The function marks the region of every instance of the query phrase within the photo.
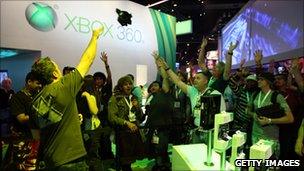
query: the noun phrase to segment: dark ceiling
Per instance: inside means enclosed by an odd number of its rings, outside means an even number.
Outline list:
[[[172,15],[176,17],[177,21],[182,21],[192,19],[193,23],[193,33],[177,36],[177,56],[176,60],[183,65],[190,61],[195,63],[200,45],[203,36],[207,36],[209,39],[208,44],[206,50],[217,50],[217,42],[220,31],[231,18],[249,1],[247,0],[170,0],[155,6],[151,7],[152,8],[168,14]],[[130,0],[132,1],[145,6],[161,1],[159,0]]]

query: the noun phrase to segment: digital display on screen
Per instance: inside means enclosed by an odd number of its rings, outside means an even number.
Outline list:
[[[233,65],[238,64],[242,58],[246,58],[247,61],[254,60],[253,54],[255,50],[259,49],[263,51],[263,56],[266,57],[298,49],[303,48],[303,1],[258,1],[250,2],[222,29],[222,54],[225,54],[229,46],[230,42],[240,41],[238,46],[234,52],[232,62]]]
[[[0,70],[0,85],[4,79],[8,77],[8,71],[6,70]]]

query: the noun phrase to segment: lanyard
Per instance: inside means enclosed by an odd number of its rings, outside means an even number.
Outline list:
[[[132,107],[131,96],[129,96],[130,103],[126,98],[125,96],[124,99],[129,108],[129,110],[130,112]]]
[[[271,90],[270,89],[262,100],[261,102],[261,92],[263,91],[260,91],[258,99],[258,108],[262,107],[261,106],[265,101],[269,94],[270,94]]]
[[[177,88],[176,87],[175,94],[177,100],[178,98],[178,97],[181,91],[181,89]]]

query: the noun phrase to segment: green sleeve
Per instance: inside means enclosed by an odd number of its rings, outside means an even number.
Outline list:
[[[111,123],[118,125],[124,125],[124,122],[125,120],[119,117],[118,114],[119,113],[117,105],[117,101],[115,97],[113,96],[112,96],[109,101],[108,106],[108,118]]]
[[[288,104],[284,98],[281,94],[278,94],[276,101],[277,99],[277,101],[284,110],[286,112],[290,112],[291,111]]]

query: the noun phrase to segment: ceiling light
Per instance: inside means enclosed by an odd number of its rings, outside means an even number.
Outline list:
[[[18,54],[16,50],[9,50],[1,49],[0,52],[0,59],[3,58],[11,57],[17,55]]]
[[[205,11],[203,14],[206,15]]]
[[[172,9],[171,12],[174,12],[174,9]]]
[[[178,6],[176,5],[178,4],[173,4],[174,7]]]
[[[202,13],[200,13],[200,16],[202,16]]]
[[[155,3],[147,5],[147,7],[152,7],[160,4],[166,2],[170,0],[162,0],[160,1],[159,1]]]
[[[190,46],[189,42],[188,44],[187,42],[187,46]]]
[[[205,1],[200,2],[203,4],[204,2]]]

